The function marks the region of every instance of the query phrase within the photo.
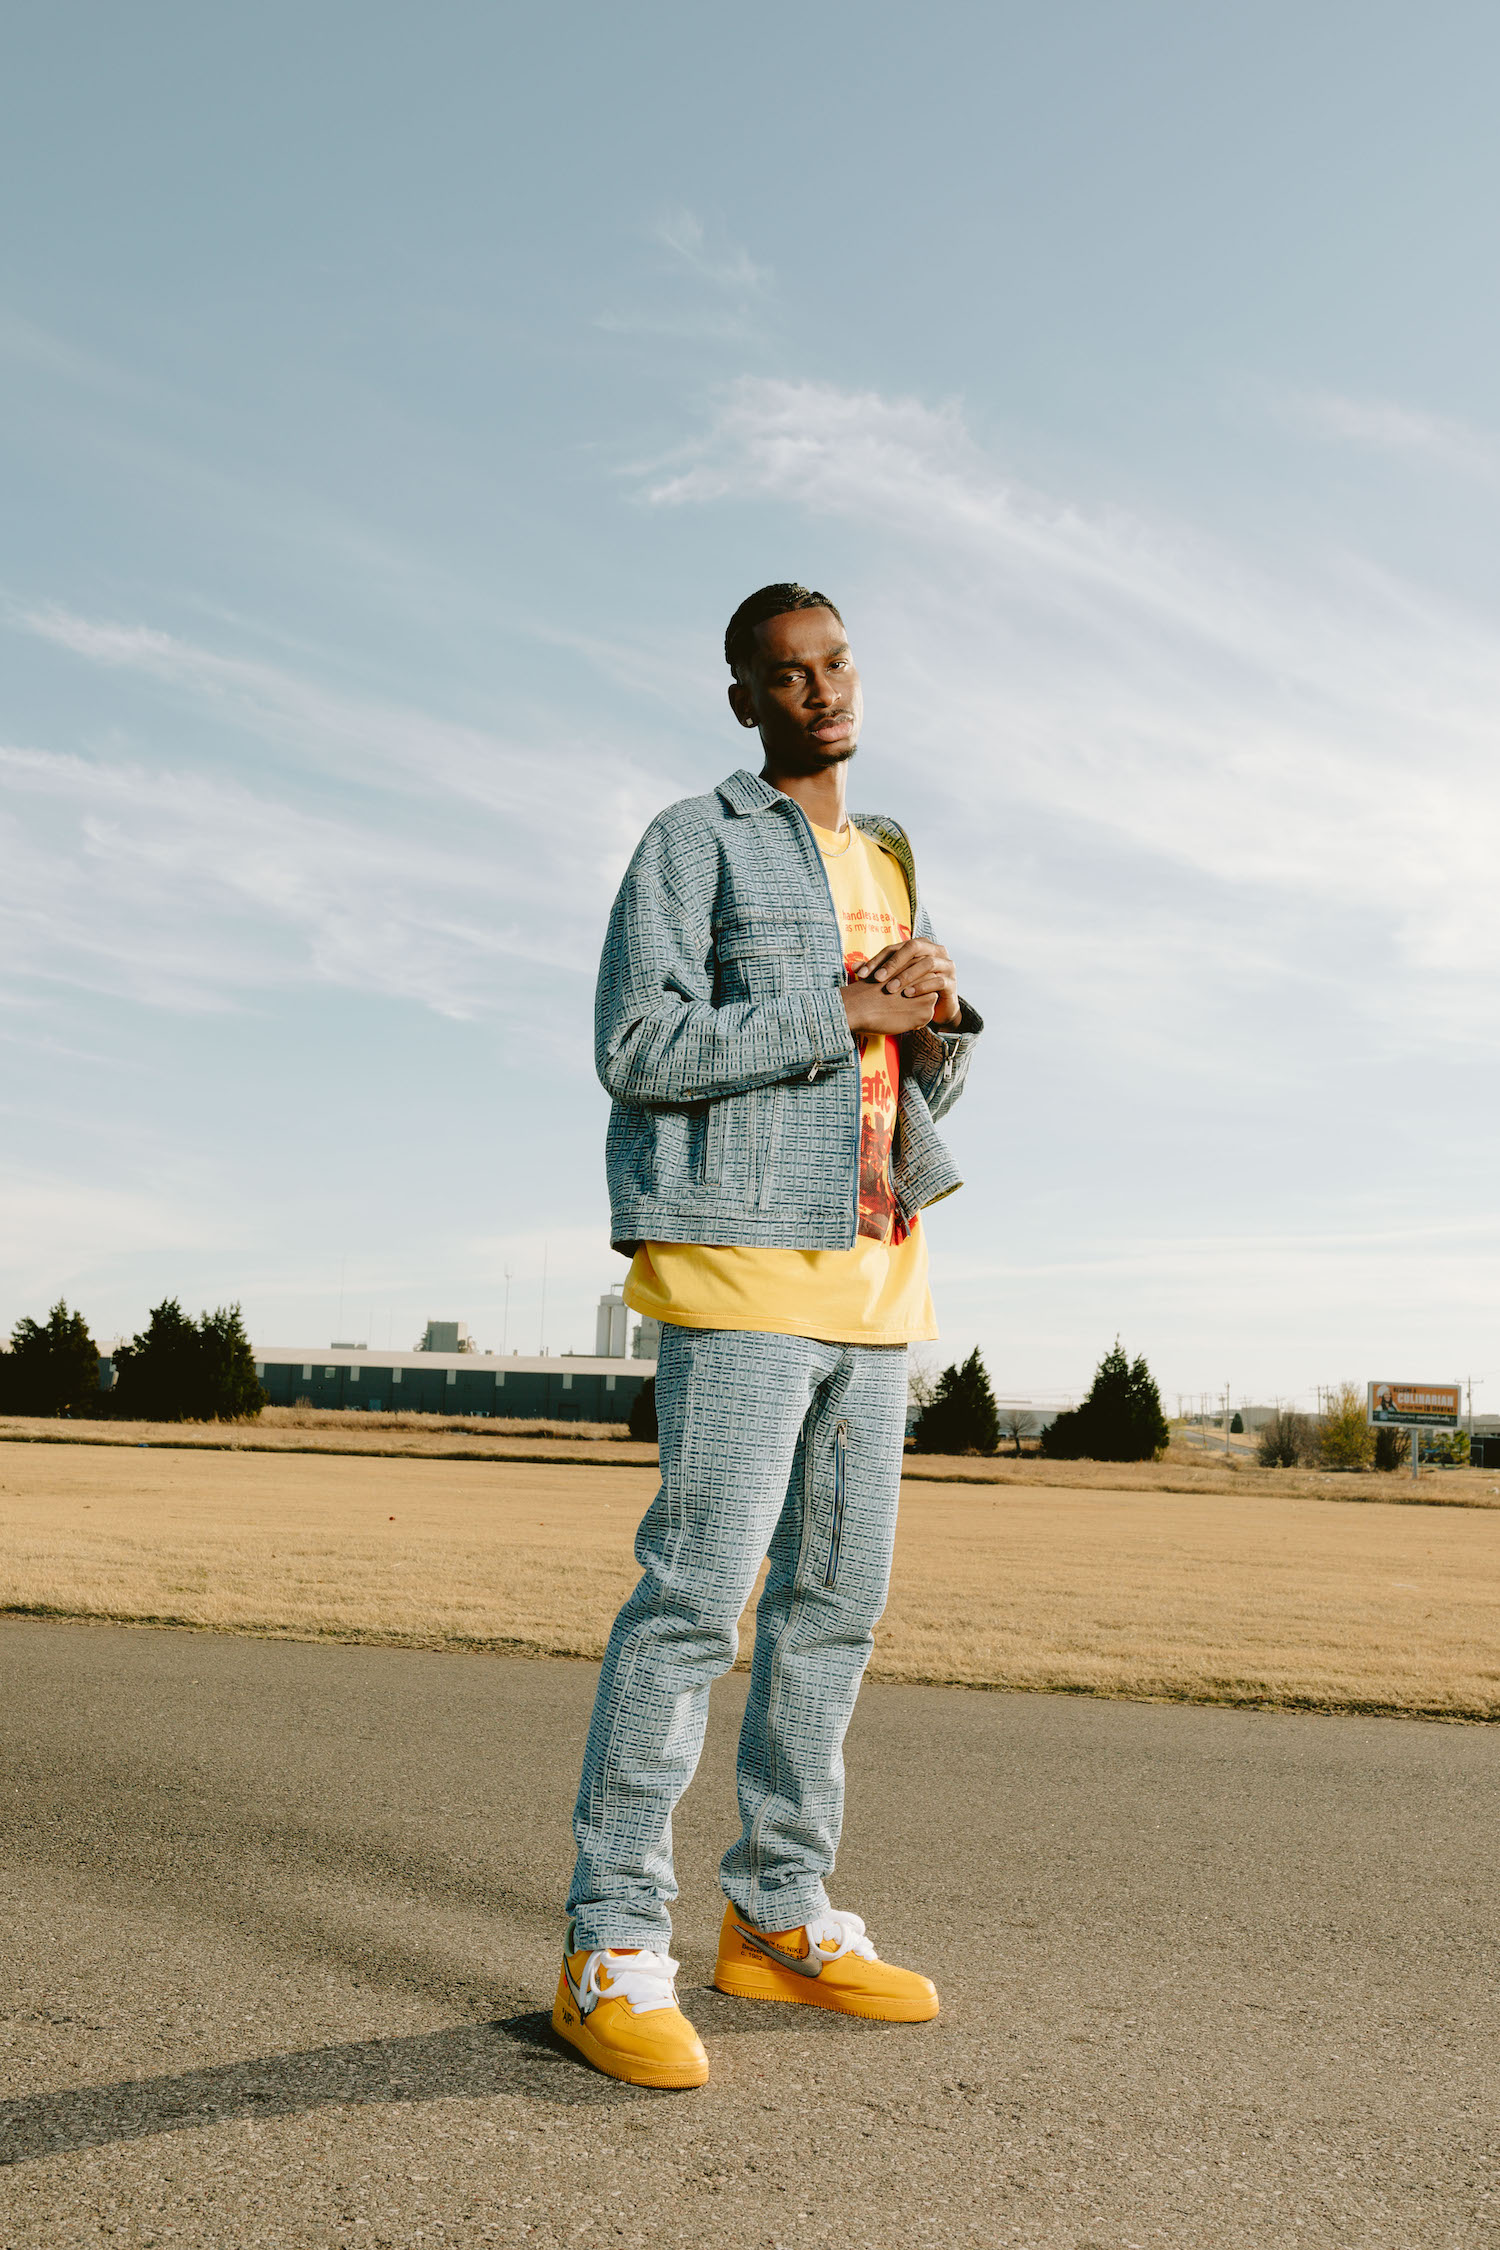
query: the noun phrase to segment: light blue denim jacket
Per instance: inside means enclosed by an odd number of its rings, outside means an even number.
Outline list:
[[[857,1227],[860,1078],[858,1052],[838,991],[844,980],[842,940],[827,877],[810,824],[797,802],[743,768],[706,794],[667,807],[647,829],[613,903],[596,995],[596,1065],[613,1104],[606,1143],[613,1246],[629,1254],[643,1240],[816,1249],[852,1248]],[[965,1004],[958,1027],[904,1034],[892,1177],[897,1204],[906,1219],[963,1184],[934,1126],[962,1089],[980,1018]],[[881,816],[858,815],[855,822],[897,858],[911,894],[915,935],[931,936],[905,831]]]

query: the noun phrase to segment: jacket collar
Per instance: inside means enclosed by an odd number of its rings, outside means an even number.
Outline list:
[[[784,793],[775,789],[760,776],[742,767],[717,784],[716,793],[732,812],[738,815],[751,815],[780,807],[784,808],[792,802]],[[895,855],[905,874],[915,913],[916,877],[909,839],[900,824],[880,814],[855,813],[849,816],[854,824],[870,834]]]
[[[732,811],[740,815],[751,814],[786,805],[789,801],[786,795],[747,769],[738,769],[716,786],[716,792]],[[879,814],[850,813],[849,817],[855,824],[878,836],[881,842],[889,846],[898,840],[905,845],[905,833],[897,823]]]
[[[775,789],[761,777],[743,768],[735,771],[717,786],[716,792],[733,813],[744,815],[760,812],[788,802],[782,792]]]

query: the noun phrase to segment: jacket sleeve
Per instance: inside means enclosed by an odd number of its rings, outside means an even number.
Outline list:
[[[603,948],[596,995],[595,1038],[597,1072],[607,1091],[618,1100],[639,1105],[672,1104],[715,1098],[855,1064],[855,1045],[836,986],[765,1000],[715,1006],[712,919],[716,864],[710,839],[668,835],[659,820],[646,833],[616,896]]]
[[[983,1020],[960,995],[961,1016],[958,1025],[951,1027],[929,1026],[901,1037],[902,1074],[909,1074],[920,1087],[934,1121],[941,1118],[953,1105],[963,1091],[974,1041],[983,1030]],[[931,940],[933,928],[924,906],[919,905],[915,936]]]

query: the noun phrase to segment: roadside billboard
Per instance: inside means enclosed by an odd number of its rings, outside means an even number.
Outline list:
[[[1380,1427],[1458,1428],[1461,1416],[1461,1384],[1404,1383],[1391,1381],[1371,1381],[1367,1388],[1367,1417],[1370,1424]]]

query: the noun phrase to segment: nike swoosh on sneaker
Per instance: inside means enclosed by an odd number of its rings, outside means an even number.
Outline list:
[[[770,1943],[758,1934],[736,1922],[737,1932],[754,1948],[777,1964],[784,1966],[805,1977],[815,1979],[822,1975],[825,1959],[811,1944],[806,1957],[799,1958]]]
[[[569,1964],[566,1953],[563,1958],[563,1966],[565,1979],[579,2011],[580,2020],[584,2019],[590,2011],[585,2002],[579,1986],[575,1980]]]

